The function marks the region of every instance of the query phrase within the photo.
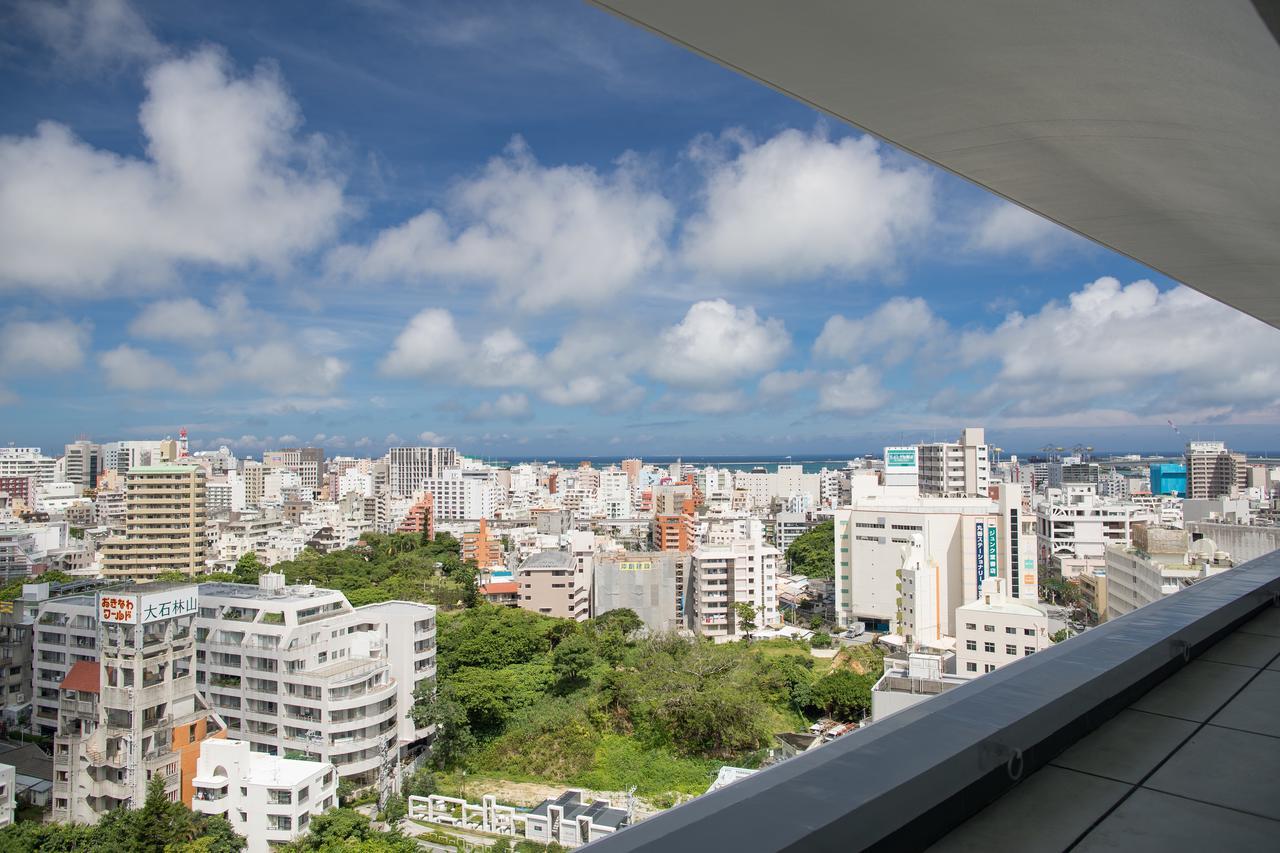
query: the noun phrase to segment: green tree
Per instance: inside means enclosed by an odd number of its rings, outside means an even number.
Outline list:
[[[559,684],[563,687],[571,687],[585,682],[596,661],[596,654],[591,640],[581,633],[576,633],[559,643],[552,654],[552,669]]]
[[[511,853],[512,848],[509,840],[505,837],[501,837],[489,847],[489,853]]]
[[[824,649],[831,648],[833,641],[831,635],[824,631],[818,631],[809,642],[813,648]]]
[[[627,608],[619,608],[605,612],[592,621],[599,630],[606,630],[610,628],[615,628],[621,632],[624,637],[628,637],[644,628],[644,623],[634,610]]]
[[[1058,643],[1062,642],[1070,637],[1070,631],[1065,627],[1049,635],[1049,638],[1052,643]]]
[[[415,701],[410,713],[415,725],[420,728],[435,725],[435,732],[431,747],[430,762],[434,768],[444,770],[459,766],[476,744],[466,709],[454,696],[452,686],[447,684],[438,691],[431,690],[431,683],[425,682],[414,690]]]
[[[754,605],[749,602],[737,602],[734,606],[739,628],[743,631],[747,640],[750,640],[757,627],[756,621],[757,615],[757,611]]]
[[[811,700],[815,706],[819,708],[834,719],[849,722],[860,720],[870,711],[871,701],[871,688],[876,680],[867,675],[860,675],[845,669],[840,669],[820,678],[813,686]]]
[[[788,548],[785,555],[790,572],[812,578],[829,579],[834,577],[835,556],[834,543],[834,521],[829,520],[821,523],[797,537]]]
[[[234,582],[245,584],[257,584],[260,576],[266,569],[258,559],[255,552],[247,552],[238,559],[232,572]]]

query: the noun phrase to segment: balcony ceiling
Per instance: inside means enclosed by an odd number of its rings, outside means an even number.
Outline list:
[[[1050,4],[1003,0],[921,4],[836,0],[783,3],[772,0],[592,0],[612,12],[907,150],[1246,313],[1280,328],[1280,5],[1272,0],[1120,0]]]

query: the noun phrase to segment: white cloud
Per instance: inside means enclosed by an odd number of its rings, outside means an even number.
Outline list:
[[[0,286],[93,296],[117,295],[120,285],[143,286],[166,279],[175,264],[194,263],[220,267],[283,266],[293,257],[329,239],[345,210],[340,184],[312,166],[320,139],[301,139],[296,132],[301,119],[281,80],[271,68],[262,65],[249,77],[235,77],[225,53],[206,47],[189,56],[158,63],[146,76],[148,95],[139,112],[148,157],[138,159],[91,147],[62,125],[43,121],[30,137],[0,137]]]
[[[160,388],[176,388],[182,384],[182,376],[170,361],[157,357],[146,351],[127,345],[122,345],[99,354],[98,361],[104,372],[108,386],[131,391],[139,391]]]
[[[782,321],[775,318],[761,320],[752,307],[739,308],[722,299],[694,303],[681,322],[665,330],[658,343],[650,368],[651,375],[673,386],[713,389],[733,381],[763,372],[773,367],[789,348],[790,340]]]
[[[489,420],[493,419],[520,420],[528,418],[531,414],[529,400],[525,393],[503,393],[496,400],[483,402],[469,413],[469,417],[474,420]]]
[[[353,444],[353,448],[367,448],[372,446],[372,439],[366,435],[356,440]]]
[[[757,390],[761,396],[769,398],[779,398],[786,397],[813,384],[818,378],[818,374],[813,371],[806,370],[802,371],[773,371],[760,378]]]
[[[1034,315],[1011,314],[995,329],[968,331],[960,338],[959,355],[966,366],[982,367],[983,389],[970,399],[973,405],[1012,416],[1043,416],[1096,409],[1123,409],[1139,415],[1164,412],[1199,412],[1218,416],[1280,405],[1280,331],[1183,286],[1162,292],[1146,279],[1124,286],[1117,279],[1104,276],[1071,295],[1066,303],[1050,302]]]
[[[853,360],[864,358],[877,358],[889,364],[901,362],[916,352],[922,342],[934,341],[946,331],[946,324],[935,316],[923,298],[899,298],[889,300],[866,317],[850,319],[838,314],[829,318],[813,346],[813,353],[818,357]]]
[[[424,431],[419,434],[418,438],[423,444],[432,446],[443,445],[447,443],[447,437],[438,433],[431,431]],[[388,443],[390,443],[390,438],[394,437],[394,435],[388,437]]]
[[[819,387],[818,410],[853,415],[865,414],[880,408],[887,403],[890,395],[881,385],[879,373],[868,365],[859,365],[846,372],[829,375]]]
[[[361,281],[447,279],[493,283],[499,300],[512,300],[525,310],[543,310],[563,304],[597,304],[623,291],[665,257],[665,237],[672,219],[672,206],[662,196],[642,187],[632,158],[623,158],[613,172],[604,175],[587,166],[542,166],[518,137],[475,178],[459,183],[450,194],[445,211],[427,210],[401,225],[382,232],[369,247],[344,246],[330,254],[330,270],[336,275],[350,275]]]
[[[28,23],[37,34],[52,47],[62,62],[88,70],[114,67],[134,60],[151,61],[161,57],[165,51],[136,10],[123,0],[70,0],[60,3],[44,1],[23,3],[22,11]]]
[[[707,168],[704,206],[684,224],[683,257],[688,265],[711,275],[793,280],[828,275],[859,279],[874,271],[894,268],[901,248],[919,237],[933,221],[933,187],[928,173],[920,167],[899,167],[887,162],[875,140],[867,136],[830,141],[824,134],[786,130],[760,145],[740,133],[726,134],[719,145],[695,144],[692,156]],[[717,152],[726,146],[738,148],[736,155],[728,160]]]
[[[233,289],[228,289],[219,294],[212,307],[190,297],[157,301],[148,305],[130,324],[129,332],[136,337],[199,346],[218,340],[254,336],[272,329],[273,325],[266,316],[251,308],[243,292]]]
[[[62,319],[51,321],[9,321],[0,328],[0,369],[10,377],[22,372],[61,372],[76,369],[82,364],[90,336],[87,327]]]
[[[444,367],[455,364],[462,360],[465,347],[463,340],[456,327],[452,314],[445,309],[427,309],[415,315],[394,341],[391,351],[381,363],[380,368],[383,373],[395,376],[421,376],[430,374]]]
[[[218,384],[247,383],[278,394],[325,394],[337,387],[347,370],[347,363],[333,356],[318,357],[302,351],[287,341],[269,341],[259,345],[246,345],[235,347],[230,353],[214,352],[201,357],[198,362],[200,378]]]
[[[1052,255],[1077,243],[1079,239],[1073,233],[1051,221],[1011,203],[1000,201],[985,212],[977,222],[970,237],[970,247],[976,250],[998,254],[1023,254],[1035,262],[1042,262]]]

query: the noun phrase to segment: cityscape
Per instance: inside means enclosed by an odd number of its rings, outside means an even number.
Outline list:
[[[1275,111],[1255,96],[1279,75],[1276,15],[1253,3],[1209,13],[1189,2],[1157,27],[1139,0],[1037,13],[992,2],[921,12],[855,2],[783,9],[755,0],[433,3],[369,0],[205,6],[182,0],[12,0],[0,11],[0,689],[0,851],[128,850],[161,853],[789,850],[1271,850],[1280,825],[1280,617],[1280,315],[1275,308]],[[1080,26],[1107,49],[1082,64]],[[1155,42],[1141,74],[1119,58]]]

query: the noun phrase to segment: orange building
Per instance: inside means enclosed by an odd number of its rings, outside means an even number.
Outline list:
[[[398,528],[398,532],[413,533],[421,533],[425,531],[428,539],[434,539],[434,501],[432,493],[426,492],[410,509]]]
[[[685,498],[680,503],[680,512],[676,514],[657,515],[654,520],[653,533],[653,544],[656,550],[667,551],[692,551],[694,546],[696,502],[691,498]]]
[[[504,564],[501,541],[490,534],[486,519],[481,518],[477,532],[463,534],[461,546],[461,556],[463,561],[474,560],[477,567],[483,569]]]

